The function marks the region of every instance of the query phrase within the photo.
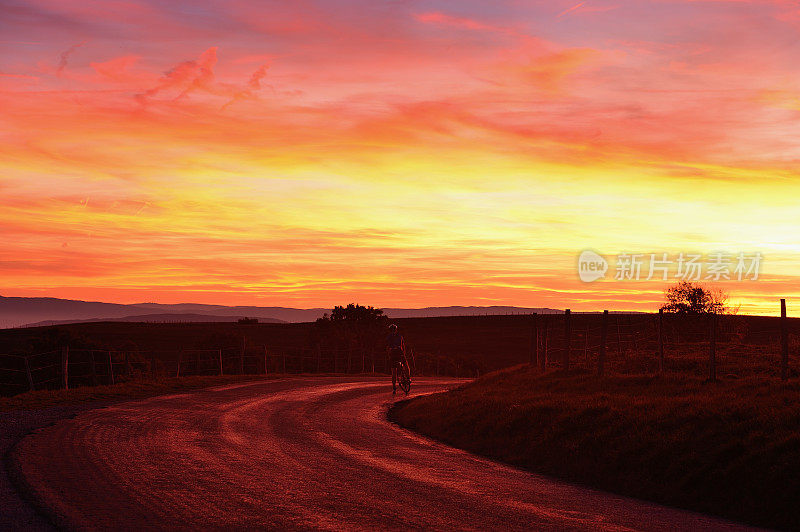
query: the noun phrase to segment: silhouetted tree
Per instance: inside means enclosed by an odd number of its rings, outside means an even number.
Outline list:
[[[683,280],[665,290],[665,304],[660,307],[665,312],[686,315],[694,315],[715,313],[720,314],[725,313],[729,310],[727,304],[729,294],[719,289],[714,289],[695,283]]]
[[[384,315],[382,309],[350,303],[346,306],[335,306],[330,315],[326,313],[323,317],[316,320],[315,336],[318,341],[322,340],[348,349],[348,369],[352,370],[353,360],[353,354],[360,354],[362,361],[362,369],[366,369],[366,362],[365,357],[369,355],[371,362],[375,352],[382,347],[387,331],[388,317]]]
[[[353,303],[349,303],[346,307],[340,306],[335,306],[329,318],[332,322],[341,322],[367,324],[374,323],[379,323],[383,324],[387,319],[383,314],[382,309],[373,308],[371,305],[366,307]]]

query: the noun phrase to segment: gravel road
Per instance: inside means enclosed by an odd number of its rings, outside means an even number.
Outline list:
[[[492,462],[418,436],[385,421],[385,409],[395,400],[385,378],[306,377],[232,385],[126,403],[80,413],[21,439],[8,458],[23,484],[56,525],[71,529],[346,529],[451,529],[734,530],[739,526],[695,514],[575,486]],[[412,395],[440,391],[455,383],[447,380],[417,379]]]

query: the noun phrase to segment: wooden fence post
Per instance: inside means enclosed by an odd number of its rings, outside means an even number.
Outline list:
[[[244,375],[244,362],[246,346],[246,338],[247,337],[243,336],[242,341],[242,348],[240,356],[240,375]]]
[[[571,313],[570,309],[565,309],[565,346],[563,366],[566,371],[570,368],[571,342],[571,321],[570,319]]]
[[[531,335],[530,358],[530,366],[536,367],[538,363],[538,332],[537,313],[533,313],[531,319]]]
[[[658,332],[659,354],[659,372],[663,373],[665,369],[664,338],[663,337],[663,316],[664,314],[663,309],[659,309],[658,320]]]
[[[61,353],[63,384],[64,389],[67,390],[69,389],[69,376],[68,371],[69,351],[69,347],[65,345],[66,346],[62,346]]]
[[[96,372],[95,361],[94,350],[90,350],[89,353],[91,361],[90,360],[91,366],[91,370],[92,384],[93,386],[97,386],[98,382],[97,381],[97,376]]]
[[[781,380],[787,380],[789,375],[788,368],[788,333],[786,309],[786,300],[781,298],[781,314],[780,323],[781,345]]]
[[[34,391],[35,389],[32,377],[31,369],[29,360],[27,356],[24,357],[26,373],[30,391]]]
[[[286,374],[286,354],[284,350],[282,357],[282,359],[283,373]]]
[[[716,381],[716,326],[717,316],[716,312],[712,312],[710,318],[711,323],[710,334],[709,363],[709,381]]]
[[[182,351],[179,352],[179,357],[177,363],[176,377],[180,377],[180,373],[182,357]]]
[[[266,344],[264,347],[264,374],[267,375],[268,373],[268,352]]]
[[[321,346],[318,342],[316,345],[316,373],[320,373],[321,365]],[[373,374],[374,372],[374,361],[373,363]]]
[[[544,325],[543,348],[543,353],[540,362],[540,366],[543,371],[546,370],[546,367],[549,361],[548,342],[548,336],[549,316],[544,316]]]
[[[606,352],[606,347],[608,328],[608,323],[609,315],[608,310],[604,310],[603,312],[601,328],[601,337],[600,350],[598,360],[598,375],[603,377],[604,373]]]
[[[110,384],[115,384],[115,379],[114,375],[113,364],[112,351],[108,350],[108,365]]]
[[[219,371],[219,375],[222,376],[224,375],[222,349],[218,349],[218,355]]]

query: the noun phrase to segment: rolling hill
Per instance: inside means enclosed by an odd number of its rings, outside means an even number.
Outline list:
[[[211,305],[190,303],[172,304],[146,303],[123,304],[50,298],[0,297],[0,328],[16,327],[30,325],[45,325],[71,323],[87,321],[162,321],[205,321],[208,315],[208,321],[233,321],[244,316],[258,318],[262,321],[272,321],[297,323],[314,321],[330,310],[325,308],[302,309],[285,307],[236,306]],[[391,318],[407,318],[453,316],[543,313],[561,313],[561,310],[545,308],[528,308],[508,306],[446,306],[448,307],[402,308],[384,308],[384,312]],[[183,316],[174,318],[170,315]]]

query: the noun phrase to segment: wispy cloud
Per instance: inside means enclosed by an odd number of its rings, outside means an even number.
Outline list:
[[[620,8],[620,5],[603,5],[591,4],[588,2],[580,2],[560,12],[555,18],[561,18],[571,14],[586,13],[600,13],[615,10]]]
[[[56,74],[61,76],[68,63],[69,56],[73,54],[78,48],[84,45],[87,41],[84,41],[73,45],[64,51],[60,54],[59,61],[56,68]]]
[[[563,11],[557,15],[557,18],[560,18],[570,13],[579,9],[584,6],[587,2],[581,2]]]

